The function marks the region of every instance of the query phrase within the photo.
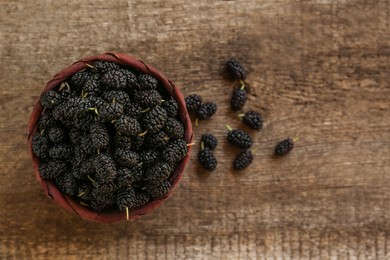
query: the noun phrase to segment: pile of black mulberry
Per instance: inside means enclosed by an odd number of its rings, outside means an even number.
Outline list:
[[[40,98],[41,105],[44,107],[36,133],[33,137],[32,144],[33,151],[40,160],[39,172],[44,179],[52,180],[62,192],[96,211],[130,210],[141,206],[152,200],[164,197],[171,188],[169,178],[179,162],[187,155],[187,144],[184,138],[185,129],[178,117],[178,105],[157,79],[150,75],[144,74],[130,68],[114,63],[99,60],[87,65],[87,68],[76,73],[64,82],[59,88],[43,93]]]

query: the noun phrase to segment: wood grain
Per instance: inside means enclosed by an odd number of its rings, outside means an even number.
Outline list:
[[[0,166],[0,259],[275,259],[387,259],[390,253],[390,86],[389,1],[342,0],[334,1],[323,0],[309,1],[284,0],[210,1],[203,0],[133,1],[62,1],[23,1],[0,0]],[[35,180],[26,145],[26,123],[33,105],[45,83],[57,72],[79,58],[108,51],[116,51],[132,54],[162,70],[181,87],[184,94],[196,93],[219,104],[218,113],[209,121],[201,123],[195,130],[195,141],[206,131],[218,135],[220,143],[215,152],[220,163],[212,175],[200,169],[196,161],[196,147],[183,179],[172,198],[153,213],[135,221],[111,225],[86,222],[66,212],[45,197]],[[243,173],[233,172],[231,164],[237,152],[226,143],[225,123],[235,127],[243,127],[236,115],[229,108],[229,98],[233,85],[221,76],[222,65],[230,57],[237,57],[250,71],[248,81],[251,86],[250,100],[244,109],[256,109],[264,114],[265,126],[261,132],[251,132],[255,142],[255,163]],[[271,155],[276,141],[288,136],[301,138],[295,150],[286,157],[277,159]]]

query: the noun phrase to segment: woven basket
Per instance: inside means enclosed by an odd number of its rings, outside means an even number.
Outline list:
[[[133,68],[141,72],[152,75],[158,79],[173,98],[177,101],[179,109],[179,116],[185,127],[185,134],[184,138],[187,143],[191,143],[193,136],[191,122],[185,104],[183,95],[173,82],[168,79],[154,68],[139,60],[126,54],[116,53],[107,53],[101,55],[85,58],[71,65],[55,75],[53,79],[49,81],[43,91],[44,92],[57,87],[65,80],[75,73],[85,68],[87,63],[90,63],[96,60],[110,61]],[[33,110],[28,123],[28,144],[30,155],[32,159],[36,178],[44,190],[47,196],[55,201],[61,206],[68,211],[74,213],[87,220],[108,223],[122,221],[127,219],[126,213],[122,212],[103,213],[97,212],[87,207],[81,205],[76,201],[66,195],[62,194],[53,182],[49,180],[42,179],[38,171],[40,161],[34,154],[32,150],[32,138],[36,131],[38,122],[40,118],[43,109],[38,99]],[[180,180],[183,174],[184,169],[189,159],[191,147],[188,147],[188,154],[179,164],[175,171],[171,174],[169,178],[172,188],[165,197],[151,201],[145,205],[136,209],[129,211],[129,219],[134,219],[142,215],[149,213],[159,206],[170,196]]]

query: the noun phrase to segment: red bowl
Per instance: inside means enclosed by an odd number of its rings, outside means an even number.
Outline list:
[[[87,63],[97,60],[101,60],[115,62],[119,64],[133,68],[144,73],[152,75],[160,81],[173,98],[177,101],[179,109],[179,116],[185,127],[185,139],[187,143],[191,143],[193,136],[191,121],[187,111],[183,95],[175,84],[153,67],[131,56],[120,53],[107,53],[101,55],[88,57],[76,62],[55,75],[53,79],[49,81],[43,91],[45,92],[59,86],[64,81],[75,73],[85,68]],[[41,185],[48,197],[52,199],[61,206],[68,211],[74,213],[87,220],[108,223],[122,221],[127,219],[125,212],[119,212],[105,213],[97,212],[80,204],[69,196],[62,194],[52,181],[41,178],[39,171],[39,166],[40,162],[38,157],[36,157],[32,150],[32,138],[36,132],[38,123],[43,109],[38,99],[29,119],[28,126],[28,146],[30,155],[34,165],[36,179]],[[159,206],[170,196],[180,180],[183,174],[184,169],[189,159],[191,147],[188,147],[188,153],[169,178],[172,187],[168,194],[162,198],[151,201],[145,205],[136,209],[129,211],[129,219],[134,219],[142,215],[149,213]]]

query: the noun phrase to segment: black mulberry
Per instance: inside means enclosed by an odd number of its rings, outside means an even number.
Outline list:
[[[102,89],[100,86],[99,81],[99,75],[95,74],[87,78],[82,88],[85,94],[92,95],[96,95],[101,93]]]
[[[127,168],[119,168],[116,181],[119,188],[127,187],[131,187],[133,183],[139,181],[143,179],[143,172],[142,167],[136,166],[137,167]]]
[[[141,126],[137,120],[128,116],[124,115],[123,115],[117,119],[114,123],[114,126],[118,133],[122,135],[136,135],[142,132]]]
[[[202,97],[196,94],[191,94],[185,98],[185,101],[188,112],[196,112],[199,108],[202,103]]]
[[[94,182],[94,186],[97,191],[102,193],[105,194],[110,193],[114,193],[118,190],[118,186],[114,183],[113,182],[103,183],[96,182],[95,184]]]
[[[53,90],[51,90],[41,94],[40,101],[41,105],[46,108],[53,108],[59,104],[61,102],[62,98],[60,94]]]
[[[231,108],[235,111],[240,110],[245,104],[247,100],[247,94],[245,89],[241,89],[243,88],[241,87],[234,90],[231,100]]]
[[[125,112],[126,115],[137,119],[142,115],[142,111],[143,111],[142,107],[137,103],[133,102],[129,102],[124,108]]]
[[[279,142],[275,148],[275,154],[278,155],[284,155],[291,151],[294,147],[294,141],[290,138],[288,138],[284,140],[280,142]]]
[[[131,209],[135,208],[137,204],[137,200],[135,190],[132,188],[126,188],[119,191],[117,197],[117,204],[120,210],[123,211],[127,209]]]
[[[78,184],[76,180],[72,174],[70,173],[65,173],[65,174],[60,176],[55,179],[55,182],[59,189],[65,194],[71,196],[76,195],[76,194],[78,190]]]
[[[140,152],[140,156],[143,164],[142,163],[143,167],[148,167],[155,163],[157,160],[159,155],[158,151],[154,150],[145,150]]]
[[[111,156],[107,155],[108,154],[101,153],[95,157],[93,163],[93,167],[95,168],[97,181],[101,183],[108,183],[113,182],[117,175],[117,171],[115,162],[114,161]]]
[[[217,139],[214,135],[210,134],[203,134],[201,138],[201,142],[203,142],[204,147],[206,147],[212,150],[215,149],[218,144],[218,140]]]
[[[188,151],[187,144],[185,140],[181,139],[178,139],[171,142],[167,145],[166,144],[165,148],[162,153],[162,158],[163,160],[171,165],[173,165],[178,162],[186,156]]]
[[[49,147],[50,144],[48,138],[44,135],[42,135],[38,133],[37,133],[33,136],[32,143],[32,148],[34,153],[38,158],[43,159],[47,159],[48,155]]]
[[[156,133],[150,134],[149,134],[146,139],[146,143],[145,145],[150,148],[157,148],[161,147],[165,145],[169,142],[170,139],[168,135],[163,130]]]
[[[71,146],[70,145],[62,144],[55,144],[49,151],[49,156],[54,159],[65,159],[63,160],[70,159],[72,155],[72,153],[73,151]]]
[[[211,171],[215,170],[215,169],[217,165],[217,161],[213,153],[209,148],[205,147],[204,149],[199,151],[198,156],[198,161],[202,166],[204,168],[207,170]]]
[[[91,140],[93,147],[100,150],[107,149],[108,149],[110,144],[110,137],[109,133],[107,129],[103,124],[97,122],[93,124],[92,124],[89,130]]]
[[[114,156],[115,161],[120,165],[126,167],[134,167],[138,165],[141,161],[138,153],[135,152],[130,150],[121,148],[117,148],[115,151]]]
[[[133,150],[135,151],[139,151],[141,149],[145,142],[145,137],[143,136],[139,136],[137,135],[132,137],[131,145]]]
[[[179,138],[183,138],[185,130],[183,125],[181,122],[174,118],[168,118],[164,127],[164,130],[167,135],[171,138],[175,139]]]
[[[140,86],[143,90],[149,90],[156,89],[158,84],[158,80],[152,76],[147,74],[142,74],[138,76],[138,82]]]
[[[263,127],[263,120],[259,114],[257,112],[253,111],[248,111],[243,115],[243,119],[245,123],[249,126],[254,129],[259,130]]]
[[[83,70],[77,72],[70,77],[69,81],[68,81],[71,86],[77,88],[77,89],[81,89],[84,85],[87,79],[91,77],[91,72],[87,70]]]
[[[246,151],[242,151],[235,159],[233,163],[233,166],[235,170],[242,170],[249,166],[252,163],[253,159],[253,155],[251,151],[249,150],[244,150]]]
[[[122,89],[126,88],[127,80],[126,76],[121,72],[123,71],[114,70],[113,70],[105,72],[101,77],[100,80],[101,85],[108,89]]]
[[[46,109],[44,113],[41,116],[38,122],[38,130],[40,131],[47,130],[56,125],[56,121],[53,117],[50,110]]]
[[[133,89],[140,89],[137,77],[134,73],[127,69],[123,69],[122,72],[126,77],[127,85],[128,88]]]
[[[92,68],[93,66],[92,71],[95,73],[99,73],[103,74],[104,73],[113,70],[113,71],[121,69],[120,68],[120,67],[117,63],[104,61],[100,60],[98,60],[94,62]]]
[[[122,90],[108,90],[110,91],[106,91],[102,94],[102,98],[106,100],[108,103],[112,103],[117,102],[121,104],[125,107],[130,103],[130,99],[129,94]]]
[[[118,103],[105,103],[105,104],[97,108],[98,109],[99,119],[103,122],[108,122],[114,120],[119,117],[124,113],[124,109],[122,105]]]
[[[140,91],[136,91],[134,96],[135,100],[143,107],[147,107],[146,108],[150,107],[154,107],[160,104],[162,100],[162,98],[160,94],[157,90],[144,90]]]
[[[207,119],[213,115],[217,110],[217,106],[215,103],[211,102],[209,102],[201,104],[197,112],[197,116],[198,118],[204,120],[202,119]]]
[[[159,184],[152,183],[148,185],[147,184],[146,191],[152,198],[161,198],[168,194],[171,188],[171,185],[169,181],[164,181],[161,183],[157,183]]]
[[[178,105],[176,101],[172,98],[170,98],[162,103],[161,106],[166,110],[168,117],[176,117],[178,113]]]
[[[52,160],[46,163],[41,163],[39,166],[39,172],[42,177],[46,179],[54,179],[65,174],[67,171],[67,166],[66,162],[57,160]]]
[[[145,173],[145,179],[153,183],[161,183],[167,179],[171,173],[173,169],[171,167],[168,163],[160,162],[158,162],[153,166],[147,169]]]
[[[132,146],[132,141],[133,137],[121,135],[117,135],[115,138],[115,147],[118,148],[130,149]]]
[[[64,140],[66,134],[65,130],[61,127],[57,126],[53,126],[55,127],[50,128],[48,132],[48,136],[51,142],[58,143]]]
[[[226,69],[227,71],[231,77],[231,78],[236,79],[242,80],[246,78],[247,74],[245,70],[241,64],[236,60],[234,59],[230,59],[226,64]]]
[[[160,107],[161,106],[157,106],[155,107],[150,109],[150,111],[146,112],[142,119],[142,123],[143,129],[147,130],[150,133],[155,133],[161,130],[164,126],[167,120],[167,113],[164,108]]]
[[[231,144],[237,146],[241,148],[246,149],[252,146],[252,139],[248,133],[243,130],[238,129],[232,130],[228,129],[231,130],[228,132],[227,139]]]

